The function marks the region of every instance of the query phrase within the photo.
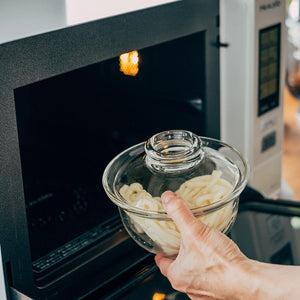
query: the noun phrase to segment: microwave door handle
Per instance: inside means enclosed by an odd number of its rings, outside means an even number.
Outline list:
[[[239,208],[239,212],[246,211],[251,211],[267,213],[288,216],[296,216],[300,217],[300,202],[278,199],[278,200],[263,198],[259,199],[247,198],[243,198],[240,202]]]

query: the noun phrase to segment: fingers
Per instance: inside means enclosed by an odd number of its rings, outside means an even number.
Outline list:
[[[160,253],[155,256],[155,261],[161,272],[166,278],[167,276],[169,267],[173,261],[172,259],[166,257],[161,253]]]
[[[190,232],[191,228],[197,221],[194,217],[192,213],[185,202],[183,201],[181,197],[178,196],[174,193],[170,191],[167,191],[163,193],[161,197],[164,208],[168,214],[173,220],[177,226],[181,233]]]

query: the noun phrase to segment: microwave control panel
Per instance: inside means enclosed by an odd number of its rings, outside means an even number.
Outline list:
[[[220,41],[229,46],[220,48],[221,70],[221,139],[233,145],[242,152],[250,164],[251,174],[249,180],[249,185],[267,197],[282,196],[282,183],[281,176],[283,137],[283,102],[285,75],[285,24],[286,8],[285,1],[279,0],[220,0]]]
[[[258,66],[258,109],[257,113],[259,117],[260,116],[266,113],[279,106],[280,90],[279,86],[280,80],[280,54],[281,46],[280,48],[281,36],[281,23],[265,28],[259,30]]]

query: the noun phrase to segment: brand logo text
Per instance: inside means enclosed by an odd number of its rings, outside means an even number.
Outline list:
[[[281,1],[279,0],[275,0],[277,1],[274,1],[271,3],[260,5],[259,9],[261,10],[259,11],[263,11],[275,8],[280,6],[281,5]]]

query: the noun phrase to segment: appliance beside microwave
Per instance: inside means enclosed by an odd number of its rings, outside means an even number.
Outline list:
[[[0,226],[0,285],[2,293],[16,299],[138,299],[138,295],[145,294],[144,299],[159,299],[153,296],[174,299],[186,299],[185,295],[175,292],[165,278],[159,274],[153,260],[153,255],[146,252],[133,242],[123,228],[116,208],[110,203],[101,186],[102,173],[108,162],[121,151],[161,131],[176,128],[189,130],[199,135],[226,140],[245,152],[254,170],[258,170],[266,155],[280,160],[282,143],[282,77],[284,46],[284,20],[278,12],[284,10],[284,3],[268,5],[260,1],[236,2],[227,0],[228,4],[214,0],[191,0],[175,2],[76,25],[0,44],[0,166]],[[245,18],[240,31],[244,36],[239,42],[233,30],[237,16]],[[280,172],[276,169],[273,180],[280,181]],[[254,132],[258,122],[261,126],[260,135]],[[272,57],[266,57],[268,47],[272,47]],[[265,186],[270,186],[270,177],[264,177]],[[262,23],[258,22],[264,15],[268,16]],[[242,128],[242,138],[236,128]],[[255,152],[259,143],[260,151]]]
[[[287,196],[281,177],[283,134],[283,99],[285,80],[285,64],[286,32],[285,28],[286,8],[285,1],[277,0],[231,0],[227,1],[220,1],[220,34],[223,42],[227,43],[229,47],[222,47],[220,51],[221,59],[221,138],[239,149],[249,161],[252,170],[249,180],[249,185],[258,190],[266,197]]]

